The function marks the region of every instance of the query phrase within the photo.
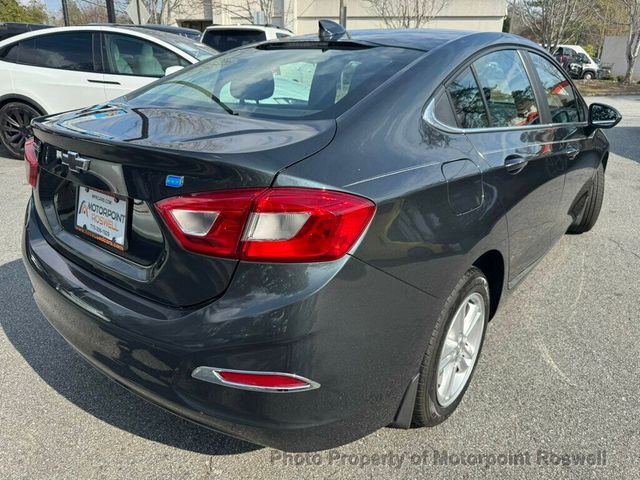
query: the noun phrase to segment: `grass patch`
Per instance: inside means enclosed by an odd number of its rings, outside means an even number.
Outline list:
[[[596,96],[619,95],[627,95],[640,94],[640,84],[635,83],[629,84],[620,83],[615,80],[574,80],[575,83],[583,96]]]

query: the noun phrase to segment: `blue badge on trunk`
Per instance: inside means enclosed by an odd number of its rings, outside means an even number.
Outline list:
[[[165,184],[167,187],[178,188],[183,186],[184,182],[184,178],[183,176],[171,175],[167,175],[166,178]]]

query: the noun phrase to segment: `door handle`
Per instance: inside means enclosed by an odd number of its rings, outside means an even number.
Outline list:
[[[504,164],[507,172],[514,175],[520,172],[525,168],[529,161],[529,158],[519,155],[510,155],[506,157]]]
[[[576,158],[576,157],[580,152],[580,150],[578,148],[574,147],[569,147],[565,149],[565,153],[570,160],[572,160]]]
[[[114,81],[108,81],[100,80],[88,79],[86,80],[90,83],[94,83],[112,85],[121,85],[120,82]]]

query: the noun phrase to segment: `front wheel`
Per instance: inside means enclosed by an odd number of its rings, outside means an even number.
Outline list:
[[[29,105],[21,102],[9,102],[0,109],[0,140],[11,156],[18,158],[22,158],[24,154],[24,145],[26,141],[32,134],[30,123],[32,119],[42,114]]]
[[[596,171],[581,215],[577,217],[572,225],[568,228],[568,233],[580,234],[591,230],[595,224],[599,216],[604,196],[605,180],[604,169],[601,163]]]
[[[585,72],[582,77],[585,80],[591,80],[595,77],[593,72],[587,71],[589,72]]]
[[[412,423],[417,426],[434,426],[442,422],[455,411],[469,384],[478,361],[482,346],[489,314],[489,291],[487,279],[479,269],[471,267],[460,280],[448,298],[437,320],[420,368],[419,381]]]

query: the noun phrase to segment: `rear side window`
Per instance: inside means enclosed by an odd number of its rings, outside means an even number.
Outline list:
[[[266,40],[266,36],[265,32],[260,30],[240,29],[213,29],[205,32],[201,42],[221,52],[245,45],[261,42]]]
[[[489,126],[488,118],[480,91],[470,68],[467,68],[451,82],[447,86],[447,91],[452,101],[458,126],[462,128],[483,128]]]
[[[485,55],[473,64],[488,107],[491,127],[527,126],[540,123],[539,112],[532,87],[520,57],[515,50],[502,50]]]
[[[232,110],[235,114],[265,118],[334,118],[362,98],[423,53],[418,51],[385,47],[346,49],[305,47],[301,48],[290,48],[281,47],[240,49],[198,64],[175,75],[127,96],[132,107],[145,107],[192,109],[208,111]]]
[[[536,71],[544,89],[547,103],[551,114],[552,123],[567,123],[580,122],[582,115],[582,110],[577,99],[577,96],[571,84],[562,72],[552,63],[539,55],[531,53],[530,57]]]
[[[6,60],[22,64],[48,68],[52,68],[75,71],[85,71],[90,72],[94,71],[92,39],[94,35],[90,32],[68,32],[40,36],[19,42],[16,46],[8,51]]]

